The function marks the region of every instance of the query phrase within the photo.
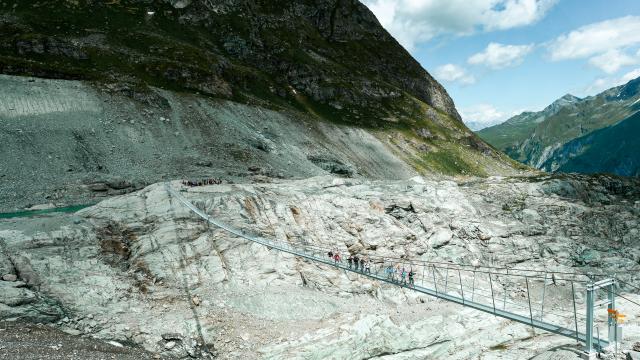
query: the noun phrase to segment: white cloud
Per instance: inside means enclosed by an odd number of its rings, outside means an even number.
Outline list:
[[[586,58],[591,56],[605,53],[613,49],[618,49],[639,44],[640,42],[640,16],[627,16],[625,17],[608,20],[584,26],[577,29],[567,34],[561,35],[549,44],[550,55],[552,60],[560,60]]]
[[[445,64],[435,69],[434,74],[435,78],[440,81],[453,82],[457,82],[461,84],[467,85],[475,83],[475,78],[471,75],[467,73],[465,69],[459,66],[452,64]]]
[[[640,50],[632,56],[628,54],[629,50],[636,51],[635,47],[640,46],[640,16],[626,16],[587,25],[560,36],[548,44],[548,48],[551,60],[557,61],[564,60],[589,58],[589,63],[608,74],[612,74],[627,66],[640,64]],[[603,77],[602,87],[605,81],[610,84],[613,80],[608,81]],[[600,88],[597,83],[591,85]]]
[[[463,119],[465,123],[474,123],[487,125],[491,125],[496,124],[506,119],[507,114],[498,110],[493,106],[489,104],[480,104],[464,109],[463,108],[460,112]]]
[[[621,77],[621,84],[623,84],[640,77],[640,68],[637,68],[625,74]]]
[[[596,94],[608,89],[625,84],[632,80],[640,77],[640,68],[637,68],[631,71],[630,71],[619,77],[606,77],[597,79],[585,89],[585,93],[591,95]]]
[[[468,64],[481,64],[494,69],[499,69],[511,66],[519,65],[527,54],[529,54],[534,47],[533,45],[505,45],[497,43],[490,43],[484,51],[472,55],[468,60]]]
[[[600,69],[609,74],[613,74],[623,67],[633,65],[640,63],[640,54],[633,57],[617,49],[613,49],[597,56],[591,58],[589,61],[590,64]]]
[[[537,22],[545,16],[549,9],[555,5],[558,0],[363,0],[364,4],[370,8],[384,27],[404,46],[410,51],[418,44],[429,40],[436,36],[446,34],[464,35],[473,33],[477,31],[486,31],[501,30],[524,26]]]

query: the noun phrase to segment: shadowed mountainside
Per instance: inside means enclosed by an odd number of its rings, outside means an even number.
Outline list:
[[[615,125],[598,130],[587,135],[573,140],[565,144],[554,152],[548,161],[544,163],[542,168],[547,171],[573,172],[584,173],[610,173],[625,176],[640,176],[640,143],[637,138],[640,133],[640,112],[639,112]]]

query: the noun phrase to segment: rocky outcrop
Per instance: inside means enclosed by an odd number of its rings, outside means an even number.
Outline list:
[[[533,337],[529,328],[476,312],[296,258],[238,238],[216,228],[207,226],[157,184],[135,193],[112,198],[77,213],[71,220],[61,216],[0,222],[0,237],[3,256],[21,260],[33,275],[18,274],[19,282],[1,282],[2,317],[27,317],[52,298],[58,315],[49,319],[67,332],[90,334],[101,339],[138,344],[153,352],[180,357],[217,355],[222,358],[306,358],[315,353],[334,358],[374,358],[415,359],[445,356],[454,359],[468,359],[500,351],[504,358],[519,359],[567,343],[562,337]],[[381,182],[327,177],[267,184],[228,184],[184,189],[183,195],[220,221],[281,241],[305,241],[324,248],[337,248],[345,254],[352,251],[371,256],[406,257],[461,263],[590,273],[615,272],[625,281],[636,282],[631,272],[640,265],[640,249],[634,241],[640,229],[640,197],[638,184],[615,178],[552,177],[461,182],[417,178],[395,182]],[[566,291],[566,281],[547,286],[548,299]],[[515,290],[499,290],[511,301],[527,301]],[[633,307],[624,311],[634,317]]]

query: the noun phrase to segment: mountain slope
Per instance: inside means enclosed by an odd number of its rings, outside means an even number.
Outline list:
[[[638,138],[640,131],[640,111],[632,116],[615,125],[595,131],[585,136],[572,140],[553,152],[548,160],[542,166],[543,170],[552,171],[588,173],[611,173],[626,176],[640,176],[640,142]]]
[[[290,105],[327,113],[347,122],[381,126],[390,121],[410,121],[422,102],[456,120],[461,120],[445,90],[381,27],[372,13],[357,1],[308,0],[290,1],[254,1],[244,0],[195,2],[187,1],[142,1],[138,0],[103,2],[81,1],[61,1],[19,2],[7,11],[5,2],[0,30],[5,40],[0,46],[0,69],[3,73],[61,78],[120,82],[124,79],[137,85],[147,84],[177,90],[184,90],[242,101],[248,97],[260,99],[269,104]],[[303,102],[294,91],[308,98]]]
[[[581,99],[569,94],[567,94],[550,105],[540,112],[524,112],[511,118],[505,122],[497,125],[480,130],[478,133],[482,138],[497,148],[504,150],[509,154],[509,148],[515,142],[522,142],[526,140],[535,129],[537,125],[552,116],[558,113],[563,107],[572,105],[580,101]]]
[[[479,136],[514,159],[537,168],[542,168],[544,163],[550,159],[552,153],[568,142],[602,128],[618,123],[631,115],[640,109],[640,77],[624,85],[613,88],[594,96],[581,99],[568,95],[558,100],[540,112],[527,112],[512,118],[505,123],[479,131]]]
[[[0,204],[6,210],[44,203],[62,204],[93,201],[97,197],[120,193],[167,178],[218,177],[232,182],[244,177],[261,179],[315,176],[330,173],[352,176],[395,179],[430,173],[478,175],[514,173],[513,162],[492,149],[464,126],[448,93],[382,28],[372,13],[356,0],[210,0],[205,2],[121,0],[106,2],[76,0],[0,3],[0,74],[0,119],[0,151],[8,156],[0,157]]]

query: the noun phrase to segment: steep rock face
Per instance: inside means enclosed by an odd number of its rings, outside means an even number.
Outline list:
[[[555,154],[566,152],[562,148],[574,139],[587,136],[595,131],[615,124],[627,118],[640,110],[640,78],[632,80],[626,84],[605,91],[597,95],[582,99],[569,95],[564,96],[540,112],[526,112],[510,119],[504,123],[479,131],[479,136],[514,159],[540,169],[550,169],[549,163],[563,163],[563,158],[554,158]],[[586,173],[597,172],[599,168],[595,166],[590,170],[588,166],[581,169]],[[557,165],[554,170],[560,169]]]
[[[14,263],[22,285],[0,284],[4,287],[26,288],[30,292],[0,292],[1,316],[42,320],[60,319],[58,326],[70,332],[90,334],[102,339],[139,344],[154,352],[181,357],[202,356],[214,352],[222,358],[304,359],[315,353],[338,359],[365,359],[395,355],[395,359],[419,359],[444,356],[461,359],[489,356],[499,350],[504,359],[519,359],[568,342],[555,336],[531,337],[530,328],[404,290],[304,260],[240,239],[201,221],[157,183],[136,193],[113,198],[71,216],[0,221],[0,252]],[[372,256],[407,257],[446,262],[590,273],[617,272],[621,279],[632,282],[640,260],[638,242],[640,198],[638,183],[606,177],[582,178],[494,179],[484,182],[457,183],[416,178],[410,181],[380,182],[323,177],[275,184],[221,185],[184,189],[183,195],[220,221],[266,237],[292,242],[305,242],[324,248],[337,248],[345,255],[349,250]],[[527,300],[520,291],[526,284],[494,279],[493,288],[509,302]],[[547,311],[553,312],[558,294],[567,294],[567,281],[547,286]],[[632,322],[637,312],[621,299],[619,304]],[[537,302],[542,292],[540,280],[530,282]],[[478,277],[476,285],[487,288],[486,278]],[[573,327],[573,318],[558,319]],[[629,334],[625,341],[634,342],[637,335]],[[462,279],[471,284],[470,273]],[[53,311],[42,304],[54,304]],[[606,314],[597,320],[606,321]]]

